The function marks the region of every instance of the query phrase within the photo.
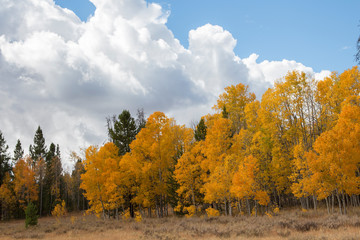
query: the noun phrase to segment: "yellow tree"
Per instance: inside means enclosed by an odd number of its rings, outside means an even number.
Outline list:
[[[220,95],[216,105],[213,108],[218,111],[222,111],[226,110],[229,118],[232,122],[232,130],[237,133],[239,132],[241,128],[246,128],[245,113],[245,108],[247,104],[255,100],[256,98],[255,94],[249,92],[249,87],[240,83],[236,86],[232,85],[225,88],[225,93]]]
[[[279,198],[279,207],[281,204],[281,195],[291,193],[291,183],[290,178],[295,179],[300,176],[292,176],[294,164],[294,150],[297,145],[301,144],[306,152],[309,150],[318,135],[320,134],[318,125],[319,105],[316,101],[315,94],[315,90],[316,82],[304,73],[294,71],[288,73],[284,78],[276,82],[274,88],[267,91],[263,96],[259,116],[265,138],[271,138],[270,143],[265,145],[271,146],[270,175],[274,185],[275,191]]]
[[[18,160],[13,170],[14,174],[14,190],[17,200],[19,203],[21,208],[25,209],[29,202],[35,201],[38,199],[38,195],[35,177],[35,173],[32,167],[32,160],[29,156],[25,159]]]
[[[149,209],[155,208],[158,216],[163,217],[167,212],[167,206],[169,199],[169,194],[170,188],[169,181],[172,177],[176,162],[183,152],[185,152],[190,144],[189,141],[193,138],[192,131],[184,127],[176,125],[175,121],[166,117],[164,113],[160,112],[154,112],[148,119],[144,128],[139,133],[134,141],[130,145],[131,151],[125,159],[133,162],[128,165],[137,166],[132,175],[136,177],[137,184],[135,184],[136,193],[135,202]]]
[[[329,76],[318,82],[317,87],[316,96],[316,100],[319,104],[320,113],[319,122],[319,126],[322,132],[329,130],[335,125],[341,111],[342,102],[348,97],[353,96],[359,95],[360,91],[360,73],[357,66],[356,66],[351,69],[345,71],[339,75],[335,72],[334,72]]]
[[[204,194],[204,201],[210,203],[224,203],[225,207],[225,213],[231,214],[231,204],[232,196],[230,192],[230,185],[235,164],[237,159],[230,155],[230,148],[232,144],[232,122],[230,119],[222,118],[214,118],[209,126],[204,144],[203,153],[205,157],[201,164],[202,169],[209,174],[204,176],[204,184],[202,191]]]
[[[308,163],[311,173],[310,180],[310,184],[317,184],[320,186],[315,192],[322,198],[328,197],[333,191],[338,199],[340,212],[346,213],[346,195],[356,195],[360,194],[360,179],[359,175],[360,157],[360,97],[354,96],[346,101],[338,120],[334,128],[322,134],[315,142],[313,152],[308,154]]]
[[[14,193],[14,188],[12,180],[9,173],[7,172],[4,177],[3,182],[3,183],[0,187],[0,199],[2,208],[1,211],[2,220],[8,219],[10,216],[12,208],[13,210],[14,208],[16,203],[16,199]]]
[[[261,185],[262,181],[258,176],[259,172],[259,167],[258,160],[251,155],[244,158],[244,159],[240,164],[238,168],[233,177],[232,182],[231,191],[234,195],[240,199],[245,199],[247,204],[248,212],[249,216],[251,213],[251,208],[249,200],[251,199],[255,200],[255,213],[257,213],[257,204],[264,205],[268,205],[270,199],[266,191],[264,191]]]
[[[197,208],[198,204],[202,202],[202,199],[200,199],[200,190],[204,184],[203,179],[204,171],[201,167],[201,163],[204,159],[204,156],[202,152],[203,145],[203,141],[199,141],[201,142],[196,142],[191,150],[184,153],[180,158],[176,164],[174,174],[175,174],[175,178],[180,186],[177,192],[182,199],[182,202],[177,206],[181,207],[186,204],[191,204]]]
[[[118,171],[120,158],[118,155],[118,148],[112,143],[107,143],[98,150],[98,147],[90,146],[85,152],[85,158],[84,163],[85,173],[81,175],[82,182],[80,187],[86,191],[85,196],[89,200],[90,210],[98,214],[102,213],[104,219],[106,212],[119,206],[118,205],[121,197],[117,195],[116,188],[112,175]]]

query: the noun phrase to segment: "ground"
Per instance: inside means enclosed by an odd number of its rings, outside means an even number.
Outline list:
[[[345,240],[360,239],[360,211],[354,211],[345,216],[337,215],[339,214],[330,215],[321,210],[304,212],[300,210],[288,210],[271,217],[267,216],[250,217],[246,216],[228,217],[224,216],[214,218],[200,217],[187,218],[183,217],[170,217],[161,219],[153,218],[150,219],[146,218],[139,222],[132,220],[122,220],[111,219],[103,220],[91,215],[85,215],[81,213],[73,214],[69,214],[61,219],[57,219],[53,217],[46,217],[39,219],[39,225],[25,229],[24,220],[15,220],[4,222],[0,222],[0,240],[21,239],[55,239],[53,240],[66,239],[72,240],[119,239],[123,240],[132,239],[147,239],[145,240],[158,239],[168,240],[175,239],[204,239],[208,240],[219,239],[275,239],[304,240],[317,239],[326,240],[334,239]]]

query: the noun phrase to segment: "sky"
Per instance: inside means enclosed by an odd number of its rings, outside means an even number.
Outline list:
[[[78,151],[91,145],[100,145],[107,141],[106,128],[106,117],[121,113],[126,108],[135,116],[137,108],[143,108],[147,116],[156,111],[161,111],[170,117],[174,117],[179,124],[187,124],[210,112],[218,97],[226,86],[244,83],[261,99],[262,94],[289,71],[294,70],[303,71],[313,78],[322,79],[333,71],[341,72],[355,65],[356,41],[360,32],[357,11],[360,7],[360,1],[244,1],[230,0],[218,1],[160,0],[156,1],[134,0],[20,0],[14,1],[0,0],[0,128],[12,152],[17,140],[20,139],[26,153],[38,126],[42,128],[47,146],[51,143],[59,144],[65,164],[69,165],[68,157],[71,151]]]

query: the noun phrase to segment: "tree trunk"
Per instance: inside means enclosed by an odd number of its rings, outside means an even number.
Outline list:
[[[342,209],[342,205],[339,195],[338,190],[336,190],[337,199],[338,201],[340,214],[343,214]]]
[[[315,194],[313,194],[313,199],[314,209],[316,212],[317,208],[317,200]]]
[[[229,216],[232,216],[232,205],[230,200],[228,204],[229,210]]]
[[[247,197],[246,202],[249,216],[251,216],[251,211],[249,199]]]
[[[343,191],[342,195],[343,207],[343,212],[345,216],[346,214],[346,204],[345,195]]]
[[[227,202],[226,197],[224,201],[225,207],[225,216],[227,216]]]
[[[328,199],[328,197],[325,198],[327,209],[328,214],[330,214],[329,204]]]

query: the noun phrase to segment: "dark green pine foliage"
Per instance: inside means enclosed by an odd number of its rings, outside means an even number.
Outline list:
[[[23,158],[24,154],[24,149],[23,151],[22,146],[20,141],[18,138],[17,143],[15,147],[13,160],[15,164],[19,159]]]
[[[128,152],[130,152],[130,143],[135,139],[137,132],[137,126],[136,126],[134,118],[133,118],[128,110],[123,110],[123,112],[119,115],[117,119],[114,116],[112,120],[108,119],[108,134],[111,140],[119,149],[119,155],[123,155]]]
[[[195,139],[196,141],[200,141],[205,140],[207,132],[207,125],[206,127],[205,122],[203,118],[202,117],[194,132]]]
[[[25,217],[26,215],[25,223],[25,227],[28,228],[28,226],[33,226],[37,225],[38,221],[38,218],[36,205],[31,202],[30,202],[27,207],[25,211]]]
[[[40,125],[36,131],[34,138],[34,144],[29,146],[29,152],[34,164],[36,163],[39,158],[45,158],[47,150],[46,151],[45,141],[42,130],[41,131]]]
[[[222,111],[222,117],[227,119],[229,114],[226,109],[226,107],[224,104]]]
[[[0,132],[0,186],[2,183],[6,173],[11,171],[11,165],[9,161],[10,159],[10,157],[8,153],[8,147],[1,131]]]
[[[60,180],[62,172],[62,169],[60,157],[60,152],[59,145],[55,145],[54,143],[50,143],[49,150],[46,154],[45,160],[46,166],[44,181],[43,208],[43,213],[47,213],[50,215],[55,202],[59,196]]]

